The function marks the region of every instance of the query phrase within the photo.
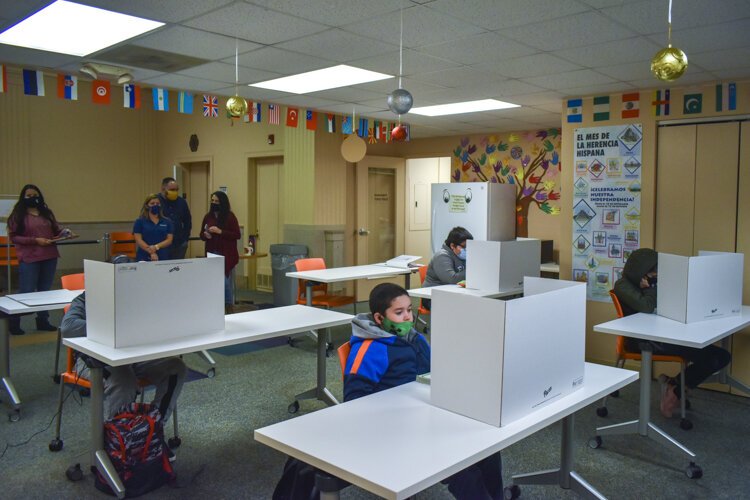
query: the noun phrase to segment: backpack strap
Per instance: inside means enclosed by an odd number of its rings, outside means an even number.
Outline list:
[[[363,341],[361,346],[357,353],[352,365],[350,372],[352,375],[356,374],[366,353],[373,341],[372,339],[368,339]]]

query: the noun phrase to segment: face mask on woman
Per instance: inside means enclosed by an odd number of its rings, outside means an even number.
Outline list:
[[[210,206],[210,210],[213,212],[219,212],[220,210],[220,204],[218,203],[211,203]]]
[[[149,210],[151,214],[158,215],[160,214],[160,205],[153,205],[149,207]]]
[[[37,196],[32,197],[24,198],[23,202],[26,207],[31,207],[29,208],[38,207],[41,205],[41,198]]]

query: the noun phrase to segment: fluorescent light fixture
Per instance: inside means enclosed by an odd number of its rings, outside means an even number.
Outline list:
[[[410,113],[428,116],[440,116],[445,115],[469,113],[492,110],[520,107],[519,105],[493,99],[479,100],[455,103],[412,108]]]
[[[84,56],[165,25],[164,23],[153,21],[62,0],[58,0],[0,34],[0,43],[53,52],[80,56]]]
[[[345,65],[331,67],[252,84],[248,86],[299,94],[304,94],[329,89],[393,78],[394,76]]]

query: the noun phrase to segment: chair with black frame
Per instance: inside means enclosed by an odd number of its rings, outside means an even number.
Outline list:
[[[693,426],[691,421],[686,418],[686,410],[690,408],[690,402],[686,399],[684,378],[687,363],[685,359],[679,356],[673,355],[665,355],[655,354],[652,361],[680,363],[680,385],[681,389],[680,400],[680,408],[681,416],[680,427],[684,430],[690,430]],[[631,352],[626,349],[625,337],[619,335],[616,340],[616,351],[617,355],[616,366],[622,368],[627,360],[641,361],[642,357],[641,352]],[[618,319],[624,316],[623,310],[618,298],[613,289],[609,293],[616,311]],[[602,405],[596,409],[597,416],[604,417],[608,416],[607,400],[608,396],[605,396],[602,401]],[[619,394],[618,390],[610,395],[616,398]],[[641,383],[648,383],[648,381],[641,381]]]

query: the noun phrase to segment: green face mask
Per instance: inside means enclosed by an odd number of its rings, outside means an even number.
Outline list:
[[[384,317],[382,322],[382,326],[385,331],[396,335],[402,337],[408,334],[414,326],[414,321],[394,322],[386,317]]]

